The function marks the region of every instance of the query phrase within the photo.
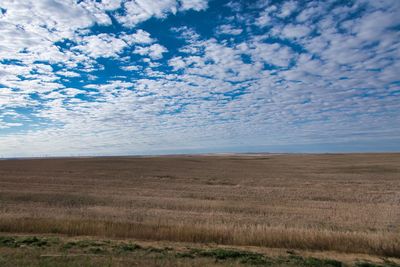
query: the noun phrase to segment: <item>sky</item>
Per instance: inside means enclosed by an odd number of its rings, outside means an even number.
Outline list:
[[[224,152],[339,152],[400,151],[400,0],[311,1],[236,0],[0,0],[0,157],[158,154]]]

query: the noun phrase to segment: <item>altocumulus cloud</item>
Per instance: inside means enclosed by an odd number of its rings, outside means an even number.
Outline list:
[[[322,151],[335,151],[335,146],[348,146],[348,150],[400,150],[400,0],[306,1],[138,0],[1,0],[0,5],[0,154],[6,156],[161,153],[168,152],[272,150],[297,151],[313,151],[317,146]]]

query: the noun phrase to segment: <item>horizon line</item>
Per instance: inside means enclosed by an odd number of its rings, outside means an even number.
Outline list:
[[[0,156],[0,160],[9,160],[50,159],[73,159],[96,158],[152,158],[159,157],[200,156],[206,157],[207,156],[252,156],[256,157],[270,155],[268,156],[287,155],[334,155],[367,154],[400,154],[400,151],[381,151],[353,152],[349,152],[343,151],[345,152],[226,152],[204,153],[176,153],[154,154],[145,154],[113,155],[80,155],[58,156],[27,156],[5,157]]]

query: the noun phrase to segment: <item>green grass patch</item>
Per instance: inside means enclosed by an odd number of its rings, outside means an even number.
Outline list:
[[[5,247],[10,247],[14,248],[23,247],[45,247],[60,243],[58,242],[60,241],[56,238],[39,238],[34,236],[32,237],[0,237],[0,246]]]
[[[376,264],[368,262],[358,262],[354,265],[357,267],[399,267],[400,265],[397,264],[393,262],[388,260],[384,260],[385,263],[383,265],[379,264]]]
[[[130,243],[128,244],[120,244],[115,247],[116,250],[124,252],[132,252],[136,250],[142,249],[142,247],[136,244],[132,244]]]
[[[239,262],[243,264],[256,265],[269,265],[273,262],[269,258],[261,254],[245,251],[227,249],[223,249],[217,248],[219,249],[205,250],[192,250],[192,255],[194,256],[211,257],[217,260],[239,260]]]

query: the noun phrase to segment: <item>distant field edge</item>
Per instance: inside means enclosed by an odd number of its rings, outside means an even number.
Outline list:
[[[168,158],[203,157],[252,157],[275,156],[292,156],[315,155],[329,155],[333,156],[338,155],[399,155],[400,151],[354,151],[316,152],[254,152],[232,153],[189,153],[167,154],[143,154],[121,155],[98,155],[60,156],[24,156],[4,157],[0,157],[0,161],[3,160],[32,160],[51,159],[55,160],[72,159],[114,159],[119,158],[123,159],[136,158]]]

